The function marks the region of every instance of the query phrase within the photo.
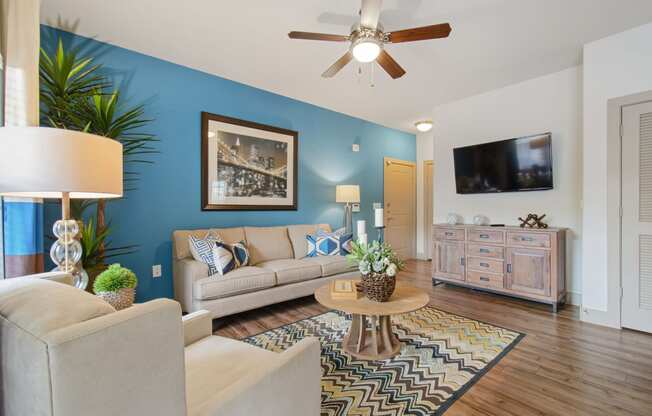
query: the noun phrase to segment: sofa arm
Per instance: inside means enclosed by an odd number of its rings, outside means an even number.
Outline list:
[[[190,258],[183,259],[174,261],[173,277],[174,281],[174,297],[181,305],[183,312],[193,312],[192,307],[194,298],[193,291],[193,285],[196,280],[206,278],[209,274],[208,265]]]
[[[233,415],[288,416],[316,416],[320,414],[321,402],[321,379],[320,346],[318,338],[310,337],[302,340],[282,353],[278,354],[278,360],[254,373],[250,373],[236,381],[231,386],[220,393],[213,401],[214,414]]]
[[[212,315],[209,311],[203,310],[202,310],[185,315],[182,319],[184,336],[184,345],[187,346],[199,340],[212,335]]]

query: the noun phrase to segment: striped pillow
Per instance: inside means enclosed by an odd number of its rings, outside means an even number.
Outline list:
[[[219,274],[224,275],[229,272],[238,268],[248,265],[249,261],[249,253],[244,241],[232,244],[228,244],[221,242],[215,243],[213,250],[213,257],[215,260],[215,265]]]
[[[188,240],[190,251],[194,259],[208,265],[209,271],[209,275],[212,275],[218,272],[213,255],[213,248],[216,243],[222,243],[223,241],[220,236],[207,233],[203,239],[190,235]]]

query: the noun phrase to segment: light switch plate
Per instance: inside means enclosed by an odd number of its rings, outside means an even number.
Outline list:
[[[352,212],[360,212],[360,204],[358,203],[352,203]]]
[[[377,209],[381,209],[382,207],[382,203],[378,202],[374,202],[373,204],[373,208],[374,210]]]
[[[152,268],[152,276],[153,278],[157,278],[161,277],[162,273],[161,265],[159,264],[157,265],[153,265]]]
[[[352,151],[355,152],[359,152],[360,150],[360,145],[358,144],[353,144],[352,147]]]

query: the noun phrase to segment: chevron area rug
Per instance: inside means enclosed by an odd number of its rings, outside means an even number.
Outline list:
[[[416,312],[392,317],[394,331],[403,345],[400,353],[395,358],[379,361],[356,360],[341,349],[341,342],[349,327],[350,317],[340,311],[332,311],[247,338],[247,343],[276,352],[283,351],[304,337],[313,336],[318,337],[321,343],[322,389],[322,416],[363,416],[440,415],[475,382],[520,341],[524,334],[445,312],[431,307],[426,307]]]

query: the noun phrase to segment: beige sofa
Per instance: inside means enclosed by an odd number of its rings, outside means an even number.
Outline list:
[[[185,312],[208,310],[216,318],[280,302],[313,294],[315,289],[333,279],[359,276],[356,267],[343,256],[331,256],[307,257],[308,251],[306,234],[314,234],[319,228],[330,232],[330,226],[326,224],[314,224],[312,225],[294,225],[275,227],[242,227],[217,229],[179,230],[173,232],[173,265],[175,297],[181,304]],[[204,237],[209,231],[219,235],[227,242],[245,241],[250,253],[251,265],[237,269],[223,276],[208,276],[208,266],[193,259],[189,247],[188,240],[189,236]]]
[[[320,411],[320,348],[317,338],[305,338],[282,353],[275,353],[234,340],[212,335],[212,318],[209,312],[201,311],[182,317],[178,302],[166,299],[158,299],[118,311],[102,300],[90,294],[59,282],[71,283],[72,277],[64,274],[46,274],[0,281],[0,416],[69,416],[82,415],[105,416],[240,416],[317,416]]]

